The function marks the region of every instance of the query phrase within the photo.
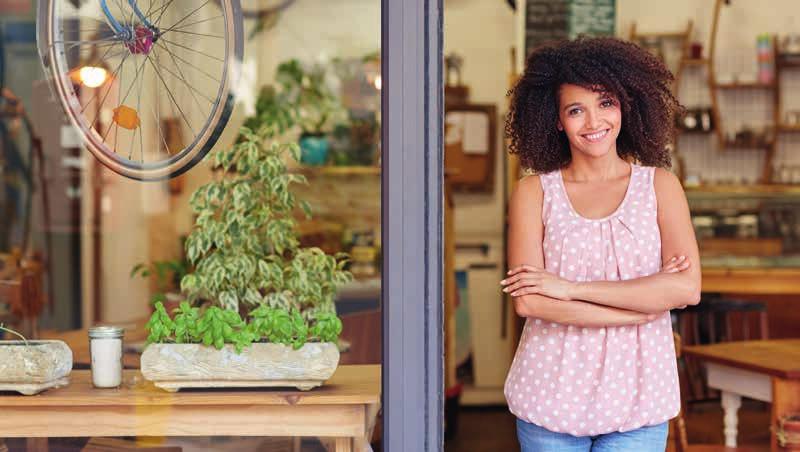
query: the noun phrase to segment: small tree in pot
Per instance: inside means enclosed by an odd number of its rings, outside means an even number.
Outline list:
[[[291,59],[279,65],[276,76],[276,80],[285,94],[291,105],[293,115],[301,131],[300,141],[301,155],[300,160],[307,165],[324,165],[328,159],[329,143],[326,133],[331,132],[335,123],[346,119],[346,111],[339,98],[335,93],[325,65],[319,63],[313,64],[302,64],[299,60]]]
[[[305,176],[288,172],[285,157],[300,158],[298,143],[281,143],[278,137],[293,124],[291,120],[270,120],[279,113],[274,112],[248,124],[258,129],[242,128],[239,141],[230,148],[215,152],[215,164],[224,171],[222,177],[199,188],[191,197],[190,204],[196,216],[195,226],[185,243],[186,255],[196,269],[182,278],[181,289],[188,298],[171,318],[159,303],[147,326],[149,343],[203,344],[219,350],[227,347],[231,353],[256,353],[249,346],[255,343],[283,344],[299,352],[308,343],[327,343],[327,353],[333,353],[338,363],[336,344],[342,325],[335,311],[334,300],[338,286],[349,281],[352,277],[345,269],[346,254],[328,255],[317,248],[300,248],[297,237],[295,213],[300,209],[310,218],[309,204],[297,200],[291,190],[293,184],[306,183]],[[158,372],[169,372],[170,363],[157,362],[149,345],[142,358],[142,373],[166,389],[193,386],[190,382],[170,387],[157,381],[168,377]],[[273,377],[264,374],[270,366],[282,366],[271,361],[267,364],[253,364],[255,385],[270,385],[262,381]],[[296,375],[302,389],[321,383],[320,378],[304,378]],[[279,373],[275,378],[284,381],[293,379]],[[221,378],[241,380],[246,377],[236,375]],[[297,362],[283,365],[296,370]],[[309,357],[299,355],[292,359],[303,360]]]

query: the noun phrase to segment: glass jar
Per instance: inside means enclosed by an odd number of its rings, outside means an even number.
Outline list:
[[[88,329],[90,343],[91,361],[92,381],[95,388],[115,388],[121,385],[122,379],[122,346],[124,331],[122,327],[106,326],[99,326]]]

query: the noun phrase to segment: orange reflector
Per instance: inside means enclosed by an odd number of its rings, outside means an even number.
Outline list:
[[[138,128],[140,124],[140,121],[136,110],[130,107],[123,105],[121,105],[113,110],[113,120],[120,127],[130,130]]]

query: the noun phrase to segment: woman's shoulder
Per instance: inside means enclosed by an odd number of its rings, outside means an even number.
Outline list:
[[[656,166],[653,171],[653,186],[657,201],[660,203],[680,202],[685,202],[685,194],[681,183],[677,176],[670,171]]]
[[[542,174],[530,174],[521,178],[517,183],[511,195],[510,202],[512,205],[518,203],[528,205],[532,203],[541,205],[544,193],[544,187],[547,183],[542,181]]]

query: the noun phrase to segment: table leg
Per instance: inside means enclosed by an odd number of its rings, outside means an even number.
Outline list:
[[[338,436],[335,440],[335,452],[353,452],[353,438],[347,437],[343,438]]]
[[[724,413],[724,425],[725,447],[737,447],[738,420],[738,410],[741,405],[741,396],[737,394],[725,391],[722,391],[721,396],[721,402]]]
[[[48,452],[49,450],[48,442],[48,438],[26,438],[26,452]]]
[[[775,451],[779,450],[777,442],[776,431],[779,419],[788,414],[793,414],[800,413],[800,380],[789,380],[773,377],[772,382],[773,399],[772,403],[771,424],[771,450]]]

